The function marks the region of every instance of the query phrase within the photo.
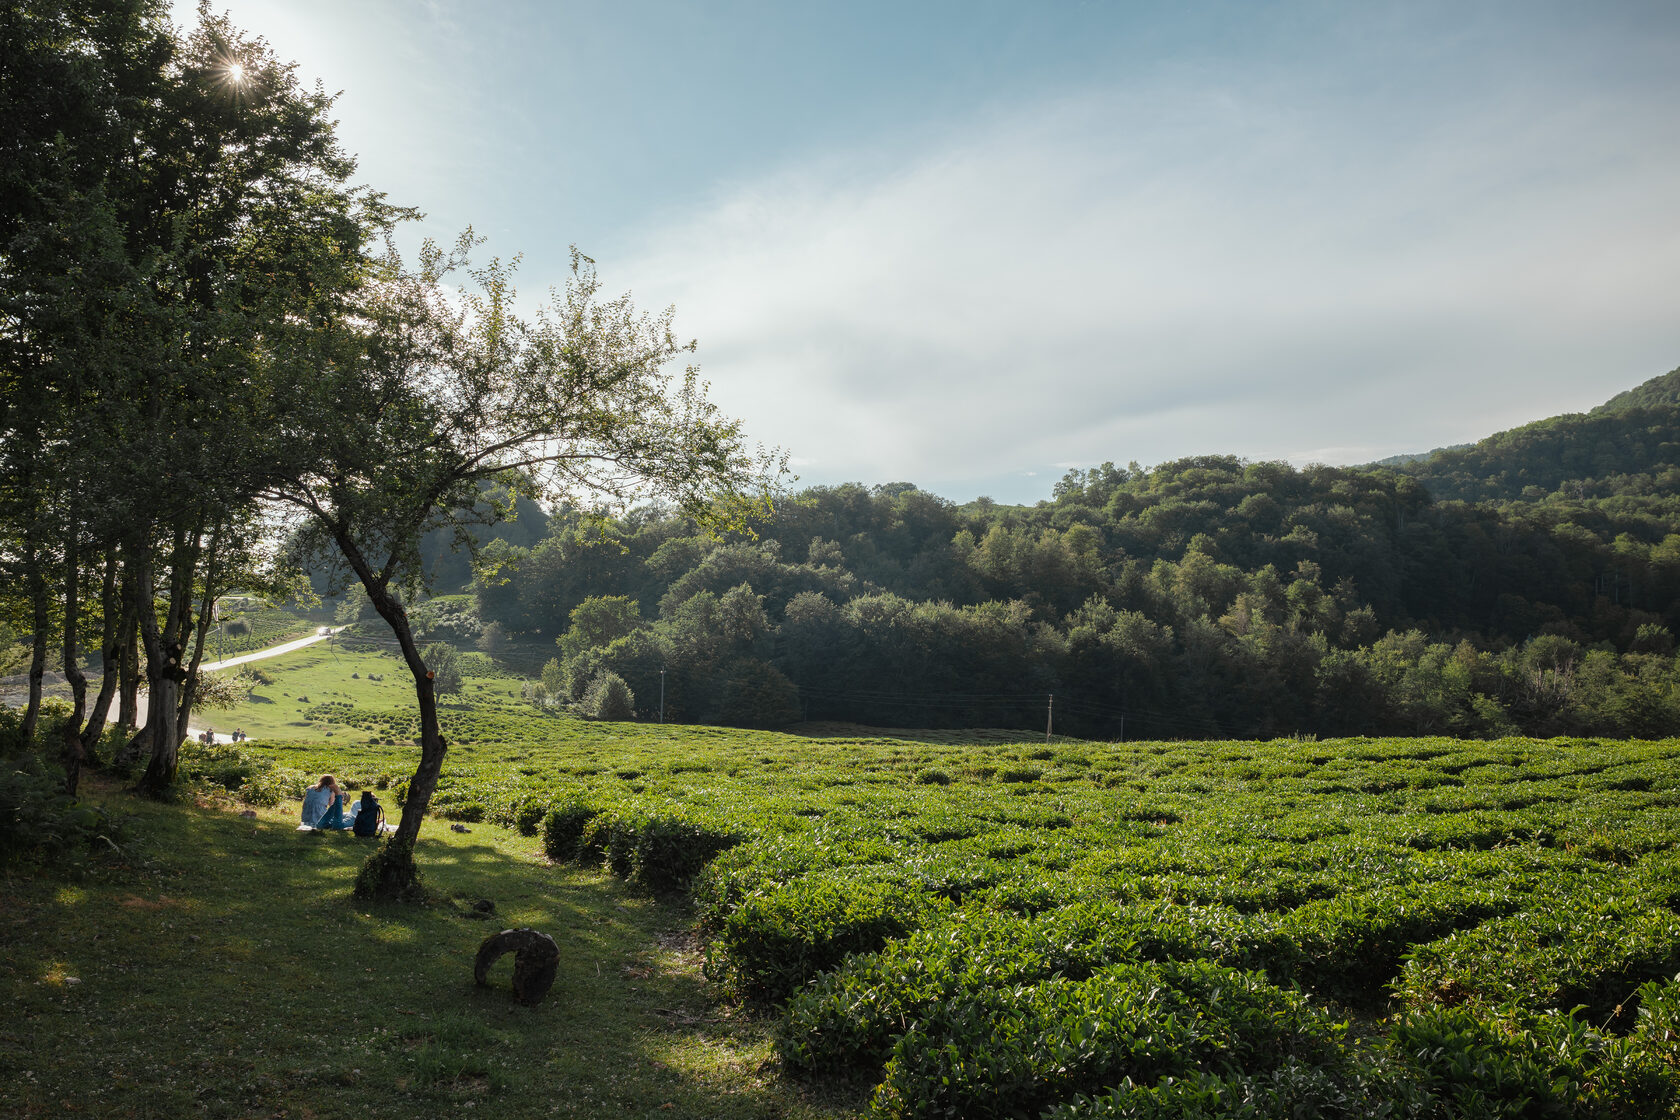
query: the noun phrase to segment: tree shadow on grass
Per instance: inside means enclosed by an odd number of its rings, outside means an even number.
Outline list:
[[[861,1112],[862,1095],[829,1097],[775,1075],[767,1020],[738,1013],[703,977],[690,914],[681,904],[640,894],[603,871],[542,862],[534,842],[482,825],[471,835],[423,835],[416,859],[437,902],[429,906],[361,905],[350,898],[355,873],[374,845],[346,836],[303,834],[277,811],[252,821],[227,812],[164,805],[143,808],[154,854],[152,870],[66,890],[31,885],[27,939],[17,926],[12,988],[25,1017],[12,1045],[26,1047],[42,1085],[27,1089],[30,1109],[96,1084],[112,1114],[265,1114],[280,1099],[305,1101],[317,1117],[452,1114],[470,1103],[510,1115],[836,1118]],[[511,957],[497,963],[487,988],[474,985],[473,963],[481,941],[502,928],[536,927],[555,938],[561,953],[554,987],[536,1008],[516,1004],[510,990]],[[488,920],[467,917],[480,897],[496,905]],[[59,972],[80,982],[38,983]]]

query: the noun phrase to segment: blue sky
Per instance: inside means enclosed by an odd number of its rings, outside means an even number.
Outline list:
[[[524,254],[520,282],[533,296],[562,278],[570,243],[597,259],[605,282],[653,309],[674,303],[679,333],[696,339],[714,397],[759,440],[787,448],[804,483],[911,481],[954,499],[1038,500],[1069,467],[1220,452],[1258,459],[1351,463],[1468,440],[1559,412],[1583,410],[1680,362],[1680,5],[1669,3],[898,3],[551,3],[450,0],[231,0],[218,6],[340,96],[340,133],[368,183],[428,213],[423,233],[446,240],[470,222],[498,255]]]

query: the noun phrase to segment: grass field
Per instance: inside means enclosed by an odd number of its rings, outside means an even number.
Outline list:
[[[392,659],[314,652],[274,664],[269,703],[296,713],[249,750],[185,748],[182,765],[200,796],[282,800],[254,826],[220,811],[137,805],[141,859],[78,883],[16,880],[7,886],[8,983],[28,1015],[0,1044],[0,1073],[20,1074],[8,1103],[42,1109],[107,1081],[126,1108],[175,1113],[203,1102],[238,1116],[299,1086],[298,1115],[337,1115],[363,1089],[397,1112],[482,1104],[508,1114],[931,1117],[1672,1116],[1680,1090],[1680,742],[1379,740],[1182,743],[1011,742],[999,735],[866,736],[833,726],[798,734],[572,721],[519,704],[515,679],[468,675],[467,701],[445,709],[452,747],[418,859],[446,903],[420,911],[350,907],[354,841],[297,836],[287,820],[304,785],[325,770],[399,798],[414,759],[401,672]],[[470,955],[486,928],[457,912],[480,895],[497,901],[497,926],[530,923],[560,939],[566,964],[553,1002],[530,1013],[470,987]],[[153,1021],[198,1097],[142,1079]],[[195,1040],[232,1029],[242,1041],[223,1055]]]
[[[724,1005],[702,976],[685,910],[632,891],[602,871],[547,866],[535,842],[489,825],[462,835],[428,822],[417,854],[440,904],[425,908],[353,906],[349,887],[369,842],[294,832],[295,804],[244,819],[225,808],[137,802],[96,778],[90,796],[128,817],[126,858],[65,872],[0,879],[0,1114],[8,1117],[357,1116],[473,1115],[472,1108],[509,1117],[832,1117],[854,1115],[856,1102],[791,1084],[770,1074],[770,1025]],[[527,924],[552,934],[563,947],[560,972],[548,999],[532,1010],[513,1004],[507,986],[511,958],[497,964],[491,989],[474,988],[471,965],[480,941],[493,931]],[[488,922],[464,916],[481,897],[497,907]]]
[[[250,663],[245,668],[254,678],[248,701],[233,710],[195,713],[194,725],[226,733],[239,726],[251,737],[276,742],[337,740],[351,745],[411,739],[417,734],[412,677],[399,660],[384,653],[347,649],[336,640],[323,642],[279,657]],[[521,678],[483,674],[468,676],[462,696],[443,698],[443,715],[456,729],[493,727],[499,717],[512,716],[522,731],[536,711],[520,701]],[[469,664],[489,668],[481,655],[469,655]]]

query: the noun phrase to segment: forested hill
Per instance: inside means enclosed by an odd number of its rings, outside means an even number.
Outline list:
[[[1563,415],[1497,434],[1466,447],[1445,449],[1403,463],[1392,463],[1394,469],[1420,480],[1434,498],[1473,501],[1537,501],[1559,491],[1570,497],[1608,498],[1617,495],[1673,494],[1680,490],[1680,372],[1680,368],[1621,394],[1584,415]]]
[[[807,717],[896,726],[1044,726],[1052,702],[1056,729],[1092,737],[1202,737],[1376,733],[1680,735],[1680,670],[1672,636],[1680,626],[1680,474],[1674,467],[1674,408],[1645,396],[1613,409],[1535,424],[1413,467],[1305,468],[1204,455],[1157,466],[1070,471],[1049,500],[1030,507],[953,503],[909,485],[813,487],[750,536],[715,542],[677,517],[643,509],[609,528],[567,510],[553,513],[540,540],[487,545],[496,575],[470,585],[471,599],[441,600],[414,613],[440,636],[498,644],[517,636],[555,644],[541,699],[596,707],[615,675],[628,684],[643,717],[656,712],[662,687],[669,719],[771,725]],[[1430,487],[1461,475],[1498,500],[1445,501]]]

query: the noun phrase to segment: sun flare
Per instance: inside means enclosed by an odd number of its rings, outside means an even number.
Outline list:
[[[242,83],[246,77],[246,70],[242,64],[236,62],[230,64],[227,68],[227,75],[229,80],[234,83]]]

